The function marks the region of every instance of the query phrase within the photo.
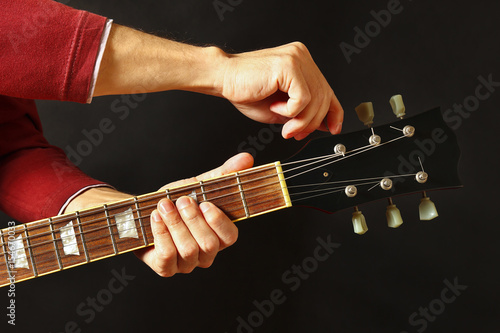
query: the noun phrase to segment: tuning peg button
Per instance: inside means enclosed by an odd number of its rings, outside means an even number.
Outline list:
[[[388,226],[392,228],[396,228],[400,226],[403,222],[403,220],[399,209],[393,204],[391,204],[387,206],[386,214],[387,222]]]
[[[430,200],[430,198],[426,196],[425,191],[421,200],[419,207],[419,212],[420,220],[431,220],[437,217],[438,213],[434,203]]]
[[[401,95],[395,95],[391,97],[389,102],[394,113],[398,118],[401,118],[405,116],[405,106]]]
[[[372,123],[373,125],[374,111],[372,102],[366,102],[359,104],[355,109],[356,112],[360,121],[364,123],[364,125],[368,126],[370,127]]]
[[[361,211],[360,212],[356,206],[356,210],[353,213],[352,218],[353,228],[355,233],[361,235],[365,233],[368,229],[365,218]]]

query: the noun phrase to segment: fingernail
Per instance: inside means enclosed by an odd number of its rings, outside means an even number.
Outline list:
[[[210,204],[204,202],[199,205],[199,206],[203,214],[204,213],[208,212],[208,211],[210,208]]]
[[[342,126],[342,122],[338,123],[337,123],[334,128],[332,134],[339,134],[341,132]]]
[[[156,223],[161,221],[161,216],[160,216],[158,211],[156,210],[154,210],[151,214],[151,220],[152,218],[153,222],[157,222]]]
[[[167,200],[161,200],[159,203],[159,209],[163,214],[167,214],[175,209],[175,207],[172,202],[173,201]]]
[[[188,197],[184,196],[177,199],[176,204],[176,205],[178,209],[182,209],[186,207],[191,204],[191,199]]]

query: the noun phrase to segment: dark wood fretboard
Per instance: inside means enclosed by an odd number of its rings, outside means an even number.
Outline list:
[[[190,196],[198,202],[209,201],[215,204],[234,221],[245,219],[254,216],[291,206],[291,202],[283,175],[280,162],[270,164],[208,180],[162,191],[147,194],[93,208],[7,228],[0,231],[0,287],[59,271],[72,267],[153,245],[153,237],[150,226],[149,216],[161,199],[168,198],[174,201],[181,196]]]

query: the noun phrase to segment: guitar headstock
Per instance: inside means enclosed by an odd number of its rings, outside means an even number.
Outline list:
[[[387,213],[389,226],[396,227],[402,223],[399,211],[392,203],[392,197],[410,193],[420,192],[424,194],[420,208],[421,219],[431,219],[437,216],[434,205],[425,195],[426,191],[461,187],[457,171],[460,152],[454,132],[444,122],[439,107],[435,109],[385,125],[365,129],[360,131],[312,140],[291,158],[283,163],[283,169],[293,205],[303,205],[329,212],[334,212],[344,209],[354,207],[353,220],[355,231],[361,234],[367,230],[363,215],[357,210],[357,205],[386,198],[390,201]],[[370,105],[364,106],[360,105],[358,112],[360,119],[370,112]]]

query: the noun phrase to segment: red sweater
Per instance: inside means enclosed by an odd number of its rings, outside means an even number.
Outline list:
[[[73,9],[56,2],[47,0],[3,0],[0,12],[0,209],[22,223],[56,215],[61,207],[68,198],[83,187],[102,183],[86,175],[68,161],[63,150],[49,144],[43,135],[40,121],[33,99],[51,99],[84,103],[87,99],[92,75],[106,18],[86,12]]]

